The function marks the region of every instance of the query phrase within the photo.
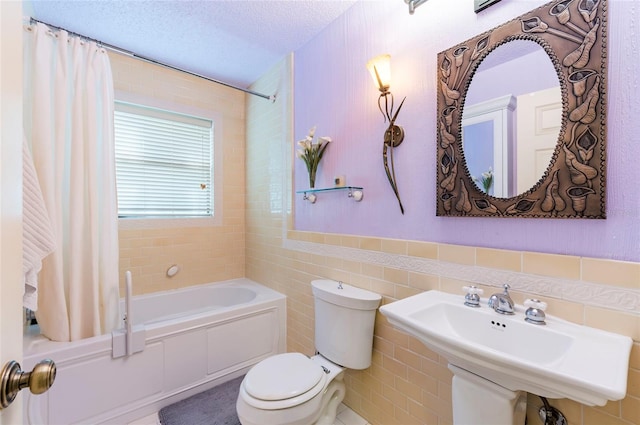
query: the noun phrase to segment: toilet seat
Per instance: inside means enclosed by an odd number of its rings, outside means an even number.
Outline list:
[[[327,383],[327,373],[323,370],[322,366],[300,353],[285,353],[265,359],[252,368],[245,377],[240,389],[241,395],[248,404],[257,408],[267,410],[283,409],[291,407],[307,402],[321,392]]]

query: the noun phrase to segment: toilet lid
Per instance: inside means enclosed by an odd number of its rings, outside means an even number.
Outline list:
[[[320,366],[301,353],[285,353],[268,358],[255,365],[246,375],[244,381],[244,388],[249,395],[257,399],[268,401],[275,401],[288,399],[299,396],[316,387],[323,377],[324,373]]]

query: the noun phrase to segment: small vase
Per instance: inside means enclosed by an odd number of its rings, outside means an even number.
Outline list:
[[[315,188],[316,171],[318,171],[314,168],[309,171],[309,186],[311,189]]]

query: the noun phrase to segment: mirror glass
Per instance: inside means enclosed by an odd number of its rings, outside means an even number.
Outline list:
[[[550,57],[539,44],[531,40],[513,40],[498,47],[487,55],[477,68],[471,79],[462,115],[462,142],[466,166],[470,176],[478,189],[496,198],[509,198],[528,191],[542,178],[550,163],[558,140],[562,119],[562,102],[559,79]]]

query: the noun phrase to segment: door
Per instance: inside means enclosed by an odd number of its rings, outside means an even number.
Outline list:
[[[562,117],[562,101],[559,86],[552,88],[518,96],[517,109],[517,193],[525,192],[534,186],[540,179],[549,165],[558,140]]]
[[[11,360],[22,363],[22,291],[21,287],[22,275],[22,86],[22,2],[18,1],[8,2],[0,0],[0,367]],[[0,411],[0,425],[23,424],[21,399],[19,395],[12,405]]]
[[[511,159],[515,141],[514,114],[516,107],[516,98],[511,95],[506,95],[479,103],[465,106],[462,120],[464,152],[470,174],[476,181],[478,188],[493,196],[501,198],[507,198],[515,195],[515,188],[513,166]],[[492,172],[492,184],[488,191],[483,189],[483,185],[480,181],[485,173]]]

